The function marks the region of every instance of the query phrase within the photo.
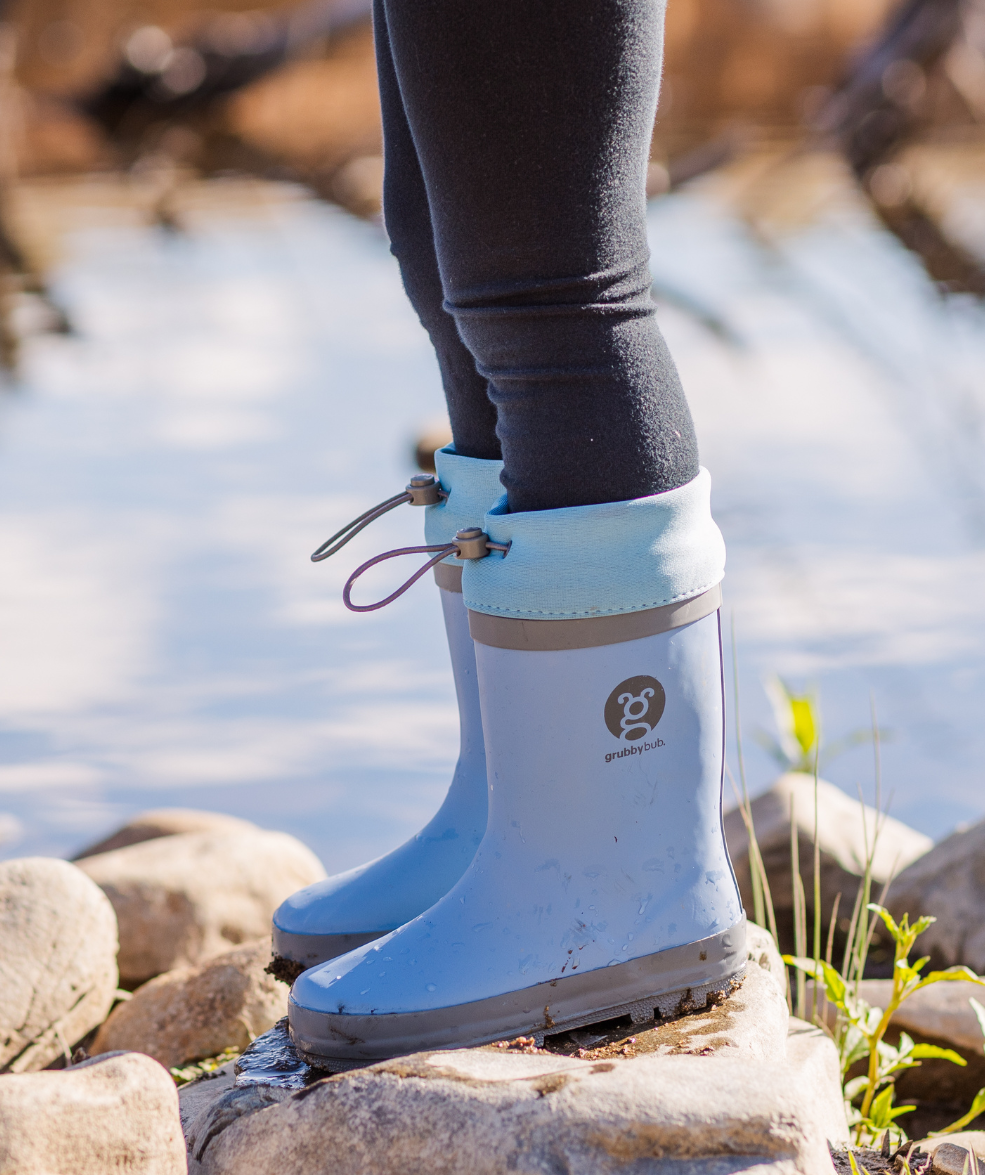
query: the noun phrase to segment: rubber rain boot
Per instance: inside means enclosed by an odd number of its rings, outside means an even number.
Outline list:
[[[309,886],[284,901],[273,916],[273,951],[278,972],[292,979],[299,970],[332,958],[383,935],[428,909],[458,881],[473,857],[485,829],[487,809],[485,759],[476,679],[475,656],[462,594],[462,561],[452,557],[434,567],[434,575],[439,587],[460,715],[460,754],[447,795],[435,816],[417,835],[379,859]],[[449,449],[436,452],[436,474],[447,496],[441,504],[425,507],[425,541],[435,544],[450,542],[460,528],[476,524],[503,493],[499,478],[502,462],[461,457]]]
[[[462,580],[476,652],[489,781],[489,818],[482,844],[461,880],[434,907],[388,936],[298,977],[289,1006],[291,1035],[302,1057],[323,1068],[339,1069],[425,1049],[474,1045],[523,1034],[543,1036],[628,1014],[636,1023],[730,993],[745,964],[745,919],[722,828],[724,709],[719,611],[725,547],[710,514],[710,478],[703,469],[694,481],[674,491],[626,502],[509,515],[504,497],[484,519],[487,535],[510,550],[466,563]]]

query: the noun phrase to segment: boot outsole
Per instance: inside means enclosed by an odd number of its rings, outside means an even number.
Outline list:
[[[744,918],[728,930],[695,942],[618,964],[557,979],[498,996],[432,1010],[374,1015],[319,1012],[304,1007],[291,998],[289,1008],[290,1034],[299,1056],[316,1068],[342,1071],[421,1051],[477,1046],[522,1035],[531,1035],[539,1046],[547,1036],[628,1015],[635,1024],[704,1007],[710,996],[730,994],[740,979],[746,963]]]

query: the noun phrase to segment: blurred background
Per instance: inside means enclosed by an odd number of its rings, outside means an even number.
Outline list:
[[[441,799],[457,752],[457,720],[436,592],[422,583],[384,612],[358,617],[342,608],[339,589],[354,564],[386,547],[419,541],[419,515],[395,510],[330,563],[313,567],[307,554],[349,518],[399,489],[446,427],[436,365],[406,300],[380,223],[381,141],[368,4],[343,0],[244,9],[234,0],[199,7],[194,0],[0,0],[0,855],[69,854],[141,809],[170,804],[229,812],[299,835],[333,870],[350,867],[413,834]],[[781,768],[770,751],[776,678],[817,700],[826,744],[845,748],[821,770],[848,794],[874,798],[873,743],[854,733],[876,721],[882,733],[882,789],[894,815],[934,837],[985,814],[985,0],[669,0],[664,82],[647,179],[654,294],[690,399],[729,554],[724,617],[752,792],[764,790]]]

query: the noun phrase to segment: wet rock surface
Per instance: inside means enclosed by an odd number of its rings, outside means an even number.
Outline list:
[[[814,776],[790,772],[780,777],[768,791],[752,800],[751,808],[756,835],[769,879],[782,943],[792,924],[792,898],[790,844],[791,805],[798,830],[801,870],[809,907],[813,900]],[[865,865],[867,836],[875,826],[876,812],[866,808],[864,819],[860,804],[832,784],[818,780],[818,833],[821,851],[821,889],[822,923],[826,928],[837,893],[841,893],[841,911],[851,910]],[[890,817],[879,817],[882,822],[873,865],[873,876],[877,884],[884,884],[890,876],[926,855],[934,843],[929,837]],[[745,908],[752,912],[753,905],[747,833],[740,812],[735,808],[724,817],[726,838]]]
[[[328,1075],[326,1071],[313,1067],[299,1057],[288,1030],[288,1020],[286,1016],[254,1041],[235,1062],[236,1085],[260,1084],[289,1090],[299,1090]]]
[[[903,870],[895,880],[888,899],[888,906],[897,918],[906,911],[913,917],[925,914],[934,916],[937,920],[919,939],[920,954],[930,954],[934,966],[966,965],[979,974],[985,972],[985,920],[981,917],[985,904],[985,820],[968,829],[956,832],[939,843],[923,857]]]
[[[202,1106],[198,1113],[190,1120],[185,1128],[185,1143],[191,1159],[201,1162],[209,1145],[232,1125],[242,1118],[280,1103],[293,1096],[291,1090],[277,1086],[251,1084],[243,1086],[233,1085]]]
[[[169,971],[136,989],[131,999],[117,1006],[99,1031],[90,1051],[95,1055],[116,1050],[135,1050],[149,1055],[168,1068],[222,1053],[231,1049],[242,1050],[287,1014],[288,987],[264,972],[270,953],[270,937],[226,952],[205,964]]]
[[[187,1138],[191,1124],[202,1111],[236,1085],[235,1062],[229,1061],[217,1069],[196,1080],[179,1087],[178,1091],[180,1116],[182,1128]]]
[[[122,984],[132,987],[176,967],[200,964],[242,943],[253,941],[269,933],[271,916],[282,900],[297,890],[326,876],[323,868],[310,849],[288,834],[249,829],[242,831],[173,834],[86,858],[78,864],[104,891],[115,908],[120,930],[119,970]]]
[[[248,821],[224,814],[195,809],[173,808],[161,808],[140,813],[108,836],[84,849],[74,857],[75,861],[139,843],[168,836],[188,833],[221,831],[240,831],[256,829],[256,825]]]
[[[98,1025],[109,1012],[117,986],[117,927],[113,908],[100,889],[73,864],[48,858],[21,858],[0,863],[0,1072],[27,1073],[43,1069]]]
[[[0,1175],[117,1175],[124,1171],[134,1175],[184,1175],[187,1166],[178,1109],[178,1094],[168,1073],[150,1058],[132,1053],[94,1059],[61,1071],[5,1076],[0,1079]]]

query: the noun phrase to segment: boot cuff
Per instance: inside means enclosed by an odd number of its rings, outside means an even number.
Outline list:
[[[485,514],[503,494],[503,487],[499,479],[503,466],[502,461],[462,457],[454,452],[452,445],[435,452],[436,473],[439,481],[449,497],[439,505],[426,507],[425,520],[425,537],[428,544],[451,543],[459,530],[475,526],[482,526]],[[463,566],[463,561],[450,556],[445,562],[455,566]]]
[[[486,515],[483,528],[495,542],[512,544],[506,557],[493,553],[483,559],[467,561],[463,569],[463,592],[466,605],[471,611],[523,619],[581,619],[641,611],[687,600],[716,586],[724,577],[725,543],[710,511],[710,475],[703,467],[693,481],[671,491],[629,501],[511,514],[504,495]]]

